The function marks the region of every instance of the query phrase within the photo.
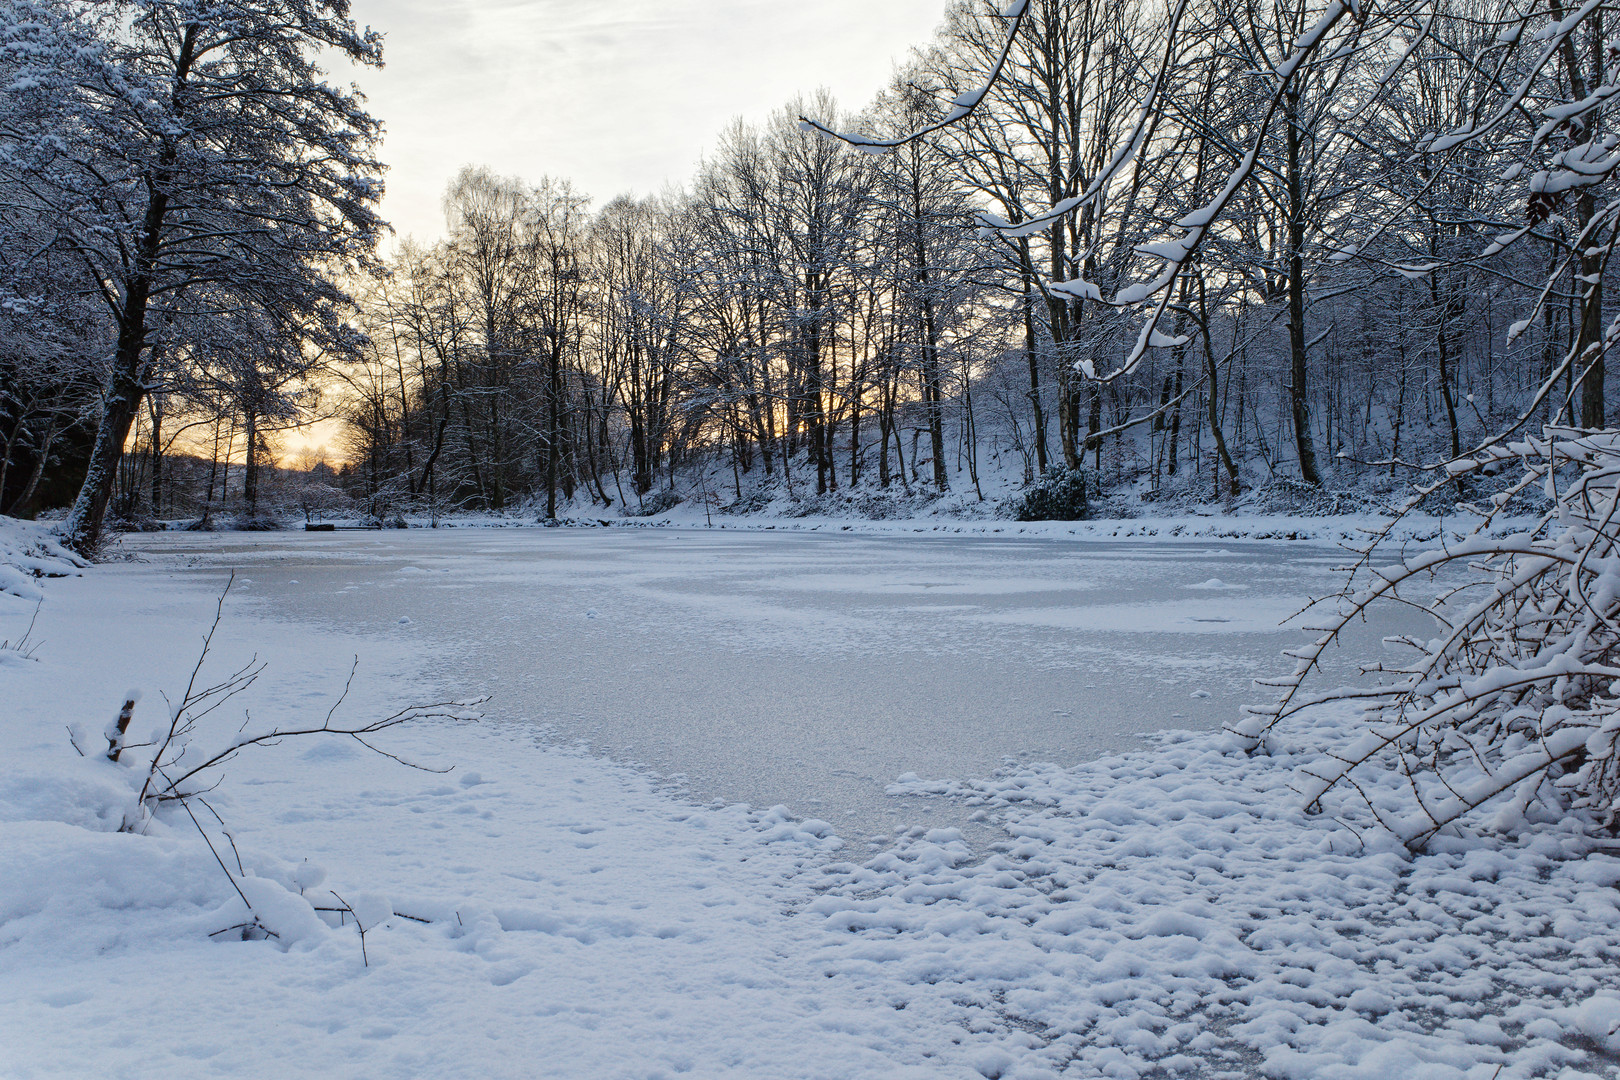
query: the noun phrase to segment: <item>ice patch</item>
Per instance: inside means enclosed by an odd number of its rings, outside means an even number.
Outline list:
[[[1215,591],[1228,590],[1242,590],[1249,587],[1242,585],[1229,584],[1218,578],[1210,578],[1203,582],[1186,586],[1191,590]]]

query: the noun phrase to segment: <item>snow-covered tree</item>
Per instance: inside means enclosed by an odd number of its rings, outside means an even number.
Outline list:
[[[154,355],[181,356],[190,329],[218,318],[247,320],[321,349],[342,350],[351,344],[339,276],[369,260],[382,225],[373,208],[381,193],[380,166],[373,153],[379,130],[357,92],[328,83],[317,61],[324,51],[367,65],[381,64],[381,38],[353,25],[346,0],[100,0],[73,4],[12,0],[0,12],[5,40],[15,42],[16,73],[5,90],[0,186],[25,192],[58,238],[82,265],[115,331],[89,470],[67,526],[72,544],[84,551],[96,547],[126,440],[151,383]]]

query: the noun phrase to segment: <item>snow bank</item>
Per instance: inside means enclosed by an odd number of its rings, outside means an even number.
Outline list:
[[[7,595],[36,602],[44,596],[37,584],[39,578],[72,576],[80,573],[87,563],[63,546],[49,526],[0,516],[0,596]]]
[[[931,782],[906,777],[891,789],[896,794],[941,793],[1005,817],[1011,838],[981,862],[952,867],[926,835],[862,866],[829,867],[827,892],[811,908],[853,939],[824,953],[827,963],[847,970],[902,969],[914,980],[936,980],[977,1005],[985,1025],[1040,1032],[1028,1058],[1063,1076],[1253,1075],[1368,1080],[1404,1077],[1541,1077],[1575,1066],[1613,1076],[1615,1063],[1593,1057],[1572,1035],[1607,1048],[1620,1028],[1620,1000],[1598,990],[1620,982],[1620,860],[1590,840],[1590,820],[1544,821],[1522,836],[1443,836],[1417,857],[1368,822],[1348,800],[1320,816],[1305,816],[1291,776],[1361,730],[1357,715],[1347,709],[1292,726],[1269,757],[1250,757],[1223,734],[1167,735],[1156,748],[1065,770],[1036,764],[983,782]]]
[[[0,877],[0,972],[22,972],[40,964],[92,963],[108,953],[146,953],[169,946],[206,942],[209,932],[242,921],[243,905],[202,845],[178,838],[92,831],[62,822],[18,820],[0,824],[0,845],[6,853],[6,873]],[[0,1049],[0,1062],[17,1053],[18,1043]]]
[[[186,815],[169,809],[136,834],[115,831],[126,815],[130,769],[72,749],[65,726],[97,732],[130,686],[146,689],[130,729],[146,736],[163,690],[182,686],[222,583],[211,569],[185,574],[160,563],[103,565],[81,580],[52,583],[39,617],[44,646],[34,660],[0,670],[0,1075],[7,1079],[273,1075],[292,1060],[308,1075],[385,1078],[530,1076],[535,1071],[612,1080],[690,1075],[741,1080],[973,1079],[973,1061],[1002,1060],[1001,1035],[958,1033],[947,1001],[897,1011],[878,988],[826,977],[811,947],[826,931],[788,913],[804,901],[804,872],[842,844],[825,822],[796,820],[784,810],[681,803],[643,774],[540,741],[526,722],[400,730],[385,748],[429,767],[463,766],[449,776],[415,771],[383,758],[296,741],[237,759],[207,800],[226,825],[198,806],[216,849],[210,850]],[[362,667],[345,709],[373,715],[426,692],[423,657],[391,638],[373,640],[255,616],[252,590],[231,594],[214,648],[224,670],[255,652],[271,666],[226,723],[240,724],[243,704],[258,722],[327,708],[343,686],[355,651]],[[32,614],[32,605],[0,605],[0,639]]]
[[[1206,515],[1196,514],[1156,517],[1104,518],[1076,522],[1062,521],[1017,522],[985,517],[926,516],[879,519],[851,516],[749,514],[737,516],[684,511],[684,505],[676,511],[650,518],[565,517],[556,524],[566,528],[655,529],[673,527],[734,531],[847,532],[869,535],[909,534],[1042,537],[1107,541],[1136,540],[1205,542],[1215,540],[1271,540],[1359,547],[1391,524],[1388,518],[1371,513],[1303,518],[1264,514]],[[1478,516],[1462,513],[1439,517],[1413,512],[1394,525],[1386,539],[1390,545],[1455,542],[1470,534],[1481,522]],[[440,528],[542,528],[532,517],[468,513],[439,519]],[[1503,518],[1494,523],[1493,536],[1523,529],[1528,519]],[[410,527],[428,527],[429,518],[411,516]]]

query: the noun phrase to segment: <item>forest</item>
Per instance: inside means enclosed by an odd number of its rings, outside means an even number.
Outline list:
[[[819,93],[788,103],[762,125],[732,124],[682,189],[595,201],[560,177],[524,181],[468,165],[444,193],[445,240],[376,246],[385,228],[372,209],[382,166],[356,153],[376,132],[356,99],[312,101],[303,125],[260,134],[291,176],[307,161],[342,161],[345,172],[266,212],[304,230],[278,292],[223,272],[214,233],[173,217],[155,235],[160,287],[147,297],[122,446],[91,452],[120,350],[129,354],[131,245],[50,193],[76,183],[18,152],[4,162],[7,301],[0,311],[0,511],[27,516],[71,500],[89,468],[118,472],[102,483],[118,520],[202,514],[229,503],[256,511],[276,432],[324,415],[344,421],[330,485],[377,517],[412,510],[661,510],[718,474],[729,482],[703,498],[742,511],[779,492],[798,500],[841,490],[987,494],[981,472],[1022,484],[1080,471],[1091,490],[1224,504],[1250,490],[1396,492],[1417,474],[1523,422],[1606,425],[1604,290],[1615,214],[1600,202],[1615,150],[1600,121],[1614,87],[1616,54],[1590,4],[1532,36],[1531,11],[1467,2],[1358,16],[1346,5],[1181,3],[1165,8],[1132,0],[1034,0],[1007,11],[959,1],[876,100],[854,113]],[[100,107],[96,94],[39,97],[40,78],[11,78],[11,135],[80,131],[84,145],[50,149],[90,175],[135,141],[161,171],[164,135],[63,113]],[[36,67],[38,27],[10,35],[13,74]],[[147,46],[142,71],[161,82],[175,57]],[[34,18],[74,25],[67,5],[39,4]],[[344,45],[364,63],[376,42]]]

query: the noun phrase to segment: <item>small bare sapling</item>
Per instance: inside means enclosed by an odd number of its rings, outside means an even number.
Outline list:
[[[267,666],[255,655],[215,682],[203,677],[223,615],[223,605],[235,580],[234,572],[219,596],[214,615],[183,692],[177,701],[164,694],[168,720],[144,744],[127,739],[140,694],[132,690],[125,695],[122,707],[104,731],[109,760],[139,772],[140,788],[121,831],[142,831],[160,807],[177,805],[198,831],[249,913],[248,921],[226,929],[241,932],[244,938],[278,935],[271,928],[278,920],[263,918],[256,901],[274,903],[280,894],[265,891],[244,869],[229,828],[205,797],[222,783],[225,765],[246,749],[279,744],[283,739],[325,735],[349,737],[370,751],[414,769],[438,773],[451,771],[413,763],[378,746],[373,739],[392,728],[420,720],[478,720],[477,709],[487,698],[442,701],[411,706],[381,718],[348,723],[337,718],[358,671],[358,656],[351,666],[342,692],[320,722],[280,722],[256,726],[245,712],[243,725],[211,745],[205,720],[255,683]],[[384,907],[369,896],[358,902],[365,911],[356,910],[339,898],[339,910],[355,914],[365,957],[365,934],[388,916],[376,914]],[[294,881],[300,894],[319,883],[324,874],[307,866]],[[222,834],[236,868],[234,873],[209,828]],[[197,808],[214,823],[207,828]]]
[[[183,693],[177,702],[164,695],[169,718],[148,743],[129,743],[125,737],[137,696],[132,691],[114,723],[107,728],[110,759],[123,760],[135,748],[150,749],[150,756],[140,755],[146,767],[137,798],[138,820],[125,822],[126,831],[139,828],[146,816],[162,804],[185,801],[213,790],[222,778],[222,767],[250,747],[275,745],[284,739],[333,734],[350,738],[368,750],[412,768],[430,772],[450,771],[414,764],[376,745],[372,737],[404,724],[431,719],[477,720],[477,707],[488,699],[452,700],[413,705],[382,718],[347,724],[336,718],[351,689],[359,665],[356,657],[341,694],[320,722],[253,725],[249,715],[234,735],[208,749],[200,740],[200,723],[255,683],[266,667],[255,655],[217,682],[206,683],[203,676],[223,614],[223,606],[234,581],[234,573],[220,594],[215,613]]]
[[[0,662],[8,658],[30,660],[42,643],[33,640],[32,636],[43,600],[37,602],[30,620],[21,637],[15,643],[9,639],[0,640]]]

